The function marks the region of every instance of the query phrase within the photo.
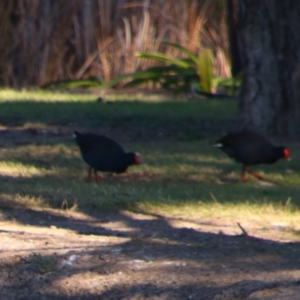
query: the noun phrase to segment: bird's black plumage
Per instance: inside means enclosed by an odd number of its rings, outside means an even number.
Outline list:
[[[217,141],[213,146],[219,148],[236,161],[243,164],[243,180],[245,180],[245,171],[259,178],[262,178],[257,174],[250,171],[249,167],[253,165],[266,164],[272,164],[282,158],[289,158],[289,152],[287,148],[282,146],[274,146],[271,142],[261,135],[255,132],[243,131],[245,132],[233,133],[228,134]]]
[[[91,172],[93,169],[96,179],[98,182],[97,171],[117,173],[121,173],[125,172],[130,165],[138,164],[139,162],[138,155],[132,152],[126,153],[122,147],[115,141],[105,136],[91,133],[80,133],[75,130],[74,135],[75,139],[80,149],[81,155],[83,159],[90,167],[89,172],[89,177],[91,176]]]

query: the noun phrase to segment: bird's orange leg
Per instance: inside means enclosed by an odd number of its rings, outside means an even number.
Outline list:
[[[99,177],[96,169],[94,169],[94,172],[95,182],[99,183],[100,182],[100,178]]]
[[[241,178],[244,183],[246,180],[246,174],[248,171],[248,167],[247,166],[243,166],[242,170],[242,174]]]
[[[251,175],[260,180],[265,180],[262,176],[255,172],[251,171],[249,166],[243,166],[242,173],[242,181],[244,181],[245,183],[246,179],[246,173],[250,174]]]
[[[248,170],[248,173],[253,176],[260,180],[265,180],[262,176],[255,172]]]

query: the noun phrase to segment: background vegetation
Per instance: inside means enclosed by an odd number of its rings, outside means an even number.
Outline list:
[[[59,80],[99,77],[107,81],[114,77],[146,68],[154,64],[153,60],[140,59],[134,54],[138,51],[160,51],[175,58],[183,54],[177,49],[161,42],[164,39],[182,46],[195,53],[202,47],[207,47],[213,49],[213,60],[214,72],[216,76],[228,76],[230,72],[228,52],[225,0],[185,0],[179,1],[141,0],[135,1],[113,0],[109,1],[103,0],[61,0],[53,1],[31,0],[18,0],[16,1],[1,1],[0,6],[0,84],[5,86],[22,87],[40,85]]]

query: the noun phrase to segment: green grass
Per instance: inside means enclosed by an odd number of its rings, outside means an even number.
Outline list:
[[[251,178],[245,183],[239,182],[241,166],[233,162],[222,152],[209,146],[213,141],[228,129],[223,125],[235,115],[236,106],[234,102],[193,100],[159,101],[153,102],[145,97],[137,101],[115,101],[111,104],[97,103],[91,100],[91,95],[83,94],[74,100],[73,95],[64,94],[65,99],[60,102],[51,101],[56,97],[54,93],[22,93],[9,91],[10,98],[5,100],[6,90],[0,93],[0,119],[3,129],[15,129],[10,132],[1,133],[0,148],[0,209],[4,210],[16,207],[47,207],[56,208],[67,207],[83,211],[111,208],[136,210],[198,220],[205,218],[244,220],[245,219],[277,221],[283,221],[296,226],[299,219],[300,194],[299,177],[300,156],[298,152],[299,144],[289,144],[293,158],[291,162],[281,161],[271,166],[259,166],[254,169],[275,183],[271,185],[260,185],[257,180]],[[140,152],[142,164],[130,168],[126,174],[115,176],[105,174],[100,184],[86,181],[86,173],[87,169],[71,136],[74,127],[109,134],[120,139],[126,150]],[[29,123],[32,128],[36,126],[43,130],[33,133],[23,130]],[[225,172],[233,172],[233,179],[226,179]],[[55,128],[65,128],[58,134],[51,134]],[[203,126],[204,121],[212,124]],[[12,120],[19,120],[17,126]]]
[[[223,123],[229,122],[228,119],[236,108],[236,103],[227,101],[225,106],[223,101],[188,100],[184,98],[175,100],[169,99],[170,100],[155,101],[147,99],[145,96],[138,100],[133,101],[126,99],[113,101],[112,96],[108,96],[110,100],[98,104],[96,95],[84,94],[67,94],[48,92],[43,94],[41,91],[23,92],[14,92],[10,90],[4,90],[0,92],[0,125],[18,127],[22,126],[51,125],[63,127],[84,127],[88,129],[94,128],[106,130],[124,131],[131,132],[135,134],[144,135],[145,129],[147,134],[164,136],[165,135],[172,135],[189,137],[196,137],[202,134],[203,128],[212,127],[211,119],[216,118],[221,121],[215,124],[216,130],[223,127]]]
[[[30,265],[33,271],[40,274],[44,274],[55,271],[57,268],[57,264],[54,258],[50,256],[43,256],[39,254],[33,253],[28,257]]]

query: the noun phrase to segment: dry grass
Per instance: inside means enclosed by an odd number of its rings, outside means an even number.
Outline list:
[[[72,79],[87,78],[93,76],[100,76],[106,80],[119,75],[148,67],[152,62],[135,58],[135,52],[143,50],[154,51],[165,51],[168,55],[178,56],[177,50],[161,43],[164,38],[197,52],[202,46],[214,48],[214,63],[216,75],[229,75],[227,34],[225,20],[225,1],[215,0],[192,1],[188,0],[180,1],[171,0],[165,1],[125,1],[117,0],[111,1],[101,0],[81,1],[83,0],[45,2],[41,0],[26,1],[5,1],[0,3],[0,32],[2,39],[0,47],[0,82],[6,86],[20,87],[38,85],[62,79]]]

